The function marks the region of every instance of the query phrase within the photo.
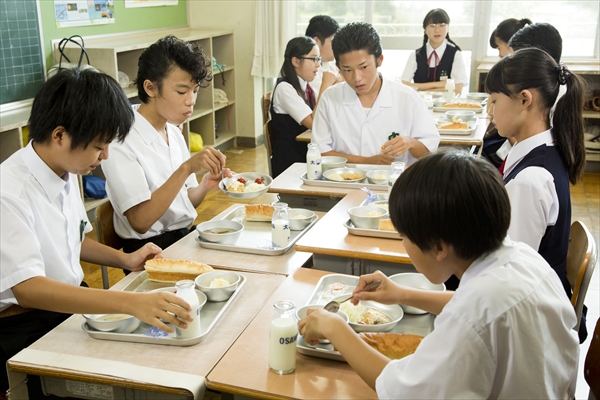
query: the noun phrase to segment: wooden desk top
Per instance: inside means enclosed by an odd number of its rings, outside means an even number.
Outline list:
[[[342,224],[349,219],[347,210],[352,207],[360,205],[366,197],[366,193],[359,190],[353,190],[337,204],[302,237],[296,242],[295,247],[298,251],[306,251],[316,254],[350,258],[355,258],[405,264],[412,264],[404,248],[401,240],[376,238],[351,235]]]
[[[85,319],[80,315],[74,315],[29,347],[11,359],[8,363],[12,371],[21,372],[35,371],[35,375],[58,376],[67,379],[77,378],[87,380],[98,381],[119,386],[143,388],[148,389],[154,386],[185,388],[189,380],[203,382],[203,379],[285,280],[282,275],[242,273],[248,280],[239,294],[202,342],[194,346],[184,347],[100,340],[92,339],[80,328]],[[131,273],[110,290],[119,290],[136,277],[139,273]]]
[[[312,254],[299,251],[292,248],[282,255],[278,256],[271,256],[240,253],[202,248],[196,240],[198,235],[195,231],[180,240],[163,251],[163,257],[169,259],[186,259],[204,263],[220,269],[224,269],[284,275],[286,276],[295,270],[303,266],[310,258]],[[218,219],[227,214],[234,208],[240,206],[236,203],[216,216],[214,219]],[[321,212],[314,212],[321,218],[325,214]]]
[[[305,304],[320,278],[330,272],[302,268],[291,274],[266,303],[256,317],[213,369],[206,378],[208,388],[225,392],[261,398],[278,399],[284,398],[309,399],[357,399],[376,398],[376,394],[350,367],[347,363],[296,354],[297,363],[295,372],[287,375],[279,375],[269,370],[268,365],[269,333],[271,319],[273,315],[272,303],[284,299],[293,301],[299,307]]]

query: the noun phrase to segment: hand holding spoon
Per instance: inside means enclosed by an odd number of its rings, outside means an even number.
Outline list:
[[[340,304],[345,302],[353,298],[353,294],[347,298],[339,302],[334,300],[331,301],[324,306],[325,310],[336,314],[340,307]],[[368,291],[366,292],[371,291],[375,289],[381,284],[381,280],[375,280],[363,288],[363,292]]]

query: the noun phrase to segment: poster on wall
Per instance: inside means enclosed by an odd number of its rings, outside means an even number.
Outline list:
[[[125,0],[125,8],[146,7],[163,6],[178,5],[178,0]]]
[[[114,9],[114,0],[54,0],[54,6],[56,25],[58,27],[67,27],[114,23],[115,22]]]

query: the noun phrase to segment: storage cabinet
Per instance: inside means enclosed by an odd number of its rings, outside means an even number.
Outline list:
[[[120,35],[105,38],[85,39],[85,47],[90,59],[91,65],[117,79],[119,71],[124,72],[132,82],[137,75],[139,57],[145,49],[164,36],[171,34],[187,42],[200,44],[210,60],[214,57],[219,65],[225,67],[213,70],[213,78],[208,87],[200,89],[192,115],[183,125],[184,138],[189,147],[190,132],[201,134],[205,145],[217,147],[223,150],[234,146],[236,137],[235,78],[234,38],[233,31],[221,30],[195,30],[187,28],[175,30],[145,32],[140,34]],[[133,103],[139,103],[137,96],[137,88],[132,83],[124,90]],[[68,57],[78,59],[80,49],[72,45],[63,51]],[[223,90],[227,97],[227,102],[216,102],[215,89]],[[55,43],[54,59],[58,63],[59,55]]]

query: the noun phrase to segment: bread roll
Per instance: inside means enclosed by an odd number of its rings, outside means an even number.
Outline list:
[[[246,220],[249,221],[270,222],[272,218],[272,215],[274,211],[274,207],[272,205],[262,204],[249,204],[245,206]]]
[[[391,359],[400,359],[414,353],[423,338],[422,336],[407,334],[364,332],[358,334],[364,341],[376,350]]]
[[[481,109],[482,107],[483,106],[473,103],[445,103],[442,107],[449,108],[472,109]]]
[[[468,129],[468,125],[466,123],[462,122],[453,122],[443,125],[439,126],[439,129],[452,130],[466,130]]]
[[[383,219],[379,221],[379,230],[390,231],[395,231],[395,229],[392,223],[391,219]]]
[[[193,280],[199,275],[214,270],[211,266],[202,263],[186,260],[173,260],[161,258],[157,258],[146,261],[145,266],[146,271],[150,280],[160,282],[175,282],[186,279]]]

